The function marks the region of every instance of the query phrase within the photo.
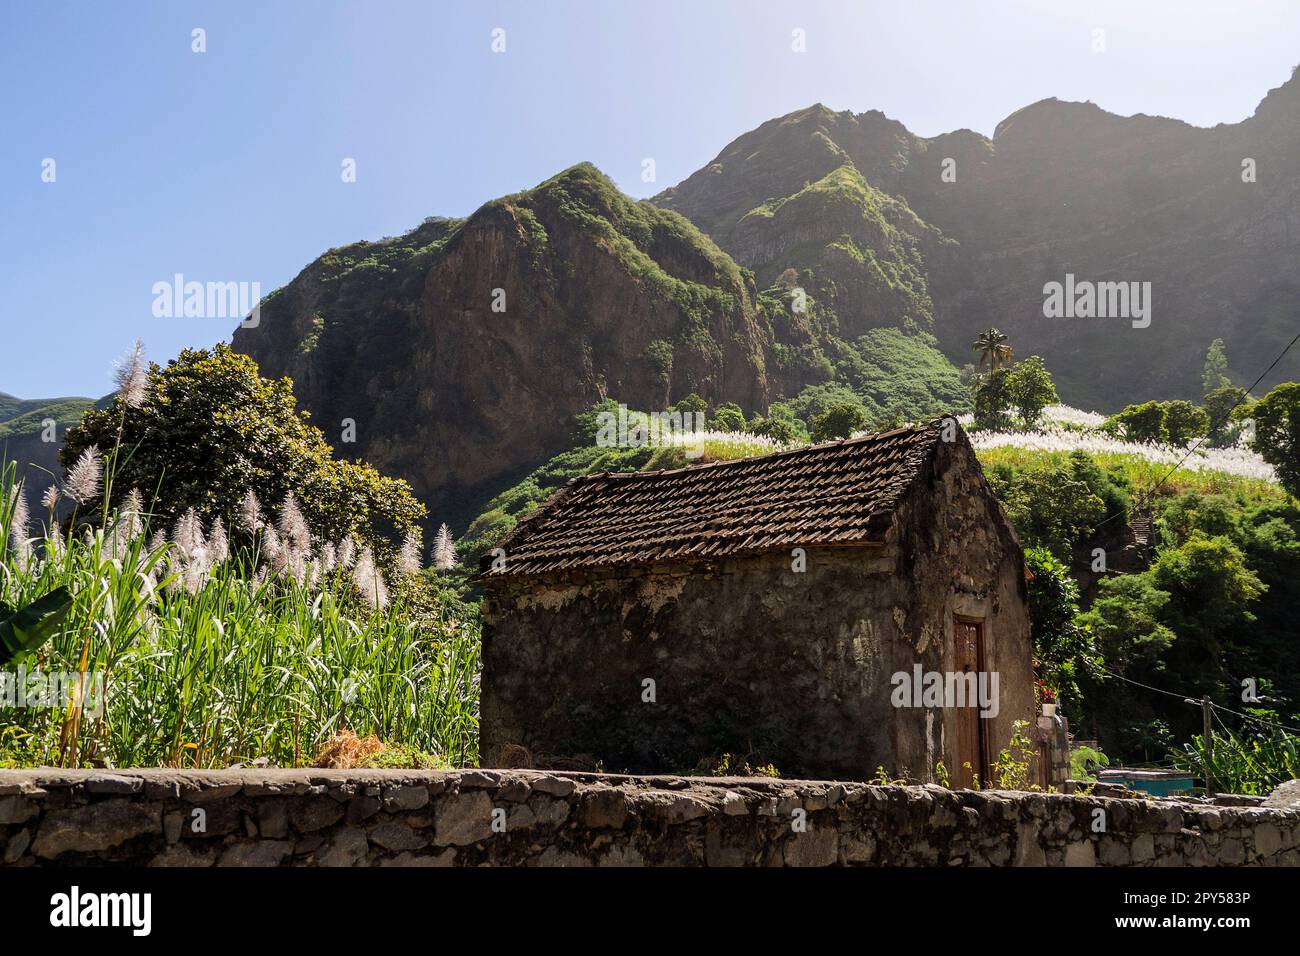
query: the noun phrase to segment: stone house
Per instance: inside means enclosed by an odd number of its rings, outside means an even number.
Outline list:
[[[785,777],[864,779],[883,767],[891,776],[969,784],[1011,740],[1014,720],[1035,720],[1025,563],[1018,539],[987,484],[965,433],[950,419],[753,458],[653,472],[590,475],[572,480],[515,528],[478,572],[484,589],[481,742],[484,765],[505,759],[511,744],[525,747],[537,767],[581,757],[598,760],[608,772],[685,771],[727,753],[774,765]]]

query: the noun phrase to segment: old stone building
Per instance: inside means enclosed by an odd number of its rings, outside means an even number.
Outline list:
[[[1035,719],[1024,558],[1018,540],[983,476],[968,440],[952,418],[933,423],[753,458],[654,472],[592,475],[572,480],[501,542],[502,553],[483,561],[482,753],[485,766],[502,759],[510,745],[524,746],[539,767],[584,755],[611,771],[685,771],[727,753],[774,765],[786,777],[864,779],[883,767],[891,776],[970,783],[1011,740],[1014,721]]]

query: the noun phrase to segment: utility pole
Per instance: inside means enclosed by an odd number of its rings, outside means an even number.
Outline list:
[[[1205,792],[1207,797],[1213,797],[1215,793],[1214,784],[1212,776],[1213,748],[1212,715],[1212,705],[1208,697],[1203,697],[1201,703],[1203,722],[1203,741],[1205,757]]]

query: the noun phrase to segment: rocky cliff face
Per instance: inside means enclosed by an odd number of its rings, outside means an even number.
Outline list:
[[[1046,100],[1024,108],[1000,123],[992,140],[964,130],[925,140],[878,112],[837,114],[820,105],[767,123],[731,143],[712,163],[654,200],[689,217],[742,264],[762,275],[818,264],[812,246],[834,250],[848,244],[873,250],[867,268],[879,266],[889,290],[912,289],[920,311],[931,298],[936,331],[950,357],[965,362],[975,333],[994,324],[1010,334],[1019,355],[1043,354],[1066,398],[1077,404],[1107,409],[1154,396],[1200,398],[1199,367],[1211,339],[1223,337],[1238,375],[1253,379],[1295,334],[1296,265],[1300,251],[1300,77],[1267,95],[1252,118],[1207,130],[1162,117],[1116,117],[1091,104]],[[1043,312],[1045,282],[1064,282],[1068,272],[1081,281],[1151,282],[1152,322],[1139,329],[1123,318],[1047,319]],[[811,214],[780,220],[779,211],[828,179],[861,182],[879,216],[851,223],[860,199],[843,190]],[[873,323],[883,287],[853,281],[835,273],[836,312]],[[1300,375],[1299,355],[1278,368],[1269,381]],[[1257,181],[1243,182],[1243,163],[1252,159]],[[945,159],[956,177],[945,181]]]
[[[529,192],[489,203],[466,220],[430,220],[404,237],[329,251],[265,303],[258,328],[238,330],[233,344],[256,359],[265,375],[291,375],[299,398],[342,455],[359,455],[384,471],[408,479],[436,517],[458,517],[525,470],[567,447],[572,416],[611,394],[634,407],[659,408],[694,391],[714,402],[734,400],[753,410],[765,408],[770,396],[764,357],[770,333],[759,321],[752,278],[679,215],[627,199],[592,166],[572,168]],[[355,421],[356,444],[343,442],[347,419]]]

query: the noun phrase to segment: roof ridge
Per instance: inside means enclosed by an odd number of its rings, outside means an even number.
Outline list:
[[[787,546],[789,542],[828,545],[881,542],[902,500],[909,494],[942,438],[941,424],[946,418],[750,457],[644,472],[601,472],[572,478],[537,509],[522,518],[497,546],[509,552],[507,567],[482,570],[487,577],[518,576],[551,570],[652,562],[662,557],[706,559]]]
[[[630,478],[671,475],[686,472],[697,472],[707,469],[769,461],[776,458],[816,452],[835,447],[860,444],[893,437],[906,433],[920,433],[937,428],[937,422],[944,420],[940,418],[920,424],[908,424],[885,431],[868,433],[812,444],[778,450],[760,455],[755,455],[680,466],[674,468],[619,472],[605,471],[577,476],[568,480],[567,485],[599,478]]]

